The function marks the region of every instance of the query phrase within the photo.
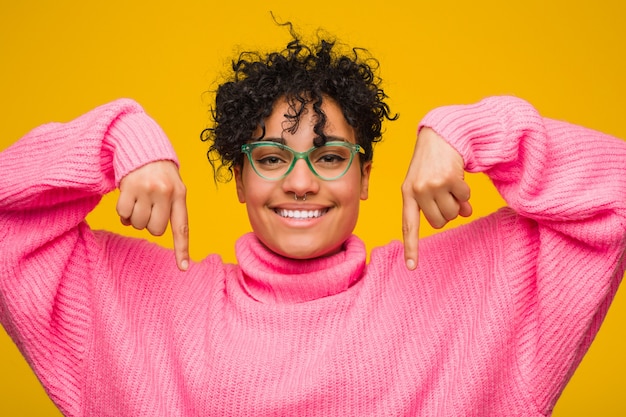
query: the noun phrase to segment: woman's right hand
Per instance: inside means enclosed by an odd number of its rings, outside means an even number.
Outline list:
[[[153,236],[160,236],[166,231],[168,223],[171,223],[175,255],[178,268],[184,271],[189,267],[189,255],[188,216],[186,202],[186,188],[179,174],[178,167],[171,161],[157,161],[145,165],[131,172],[123,177],[119,185],[120,193],[116,209],[122,223],[127,226],[131,225],[138,230],[147,229]]]

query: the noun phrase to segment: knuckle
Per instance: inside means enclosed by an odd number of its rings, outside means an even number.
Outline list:
[[[449,212],[451,213],[446,213],[445,212],[444,217],[447,221],[451,221],[457,218],[458,214],[455,212],[456,213]]]
[[[132,221],[132,227],[136,229],[137,230],[141,230],[145,228],[145,225],[146,224],[135,221]]]
[[[433,178],[425,179],[417,179],[403,183],[401,187],[403,194],[409,194],[414,195],[431,194],[438,190],[440,190],[448,187],[449,181],[443,177],[438,176]]]
[[[430,179],[428,183],[424,186],[431,189],[440,189],[446,187],[449,183],[449,177],[444,175],[440,175]]]
[[[464,192],[462,197],[462,201],[469,201],[470,197],[471,197],[471,193],[469,188],[467,188],[465,192]]]
[[[436,229],[440,229],[444,227],[447,223],[448,222],[443,219],[439,220],[436,220],[432,222],[432,226]]]
[[[148,230],[152,235],[157,236],[161,236],[165,233],[166,227],[165,227],[161,225],[156,225],[158,226],[150,226],[149,225]]]
[[[116,212],[120,217],[121,218],[128,220],[128,219],[130,216],[130,210],[123,206],[118,205],[116,208]]]
[[[189,233],[189,228],[188,224],[182,224],[184,225],[180,225],[178,229],[179,233],[184,237],[188,237]]]
[[[458,217],[460,209],[460,205],[455,202],[454,202],[449,205],[449,206],[445,207],[445,210],[442,210],[443,217],[448,221],[454,220],[454,219]]]
[[[423,187],[421,183],[417,181],[409,181],[404,183],[403,183],[401,187],[401,190],[404,195],[415,195],[419,194],[423,191]]]
[[[185,199],[187,195],[187,190],[186,186],[182,183],[181,182],[177,188],[173,191],[175,196],[182,199]]]
[[[442,216],[443,215],[433,213],[427,210],[428,211],[424,211],[424,215],[426,219],[431,226],[436,229],[439,229],[444,226],[447,222]]]
[[[172,195],[173,191],[174,191],[172,185],[166,181],[160,180],[162,181],[155,181],[150,184],[149,189],[150,193],[153,194],[158,194],[168,196]]]

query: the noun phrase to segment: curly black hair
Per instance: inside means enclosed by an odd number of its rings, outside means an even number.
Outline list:
[[[336,42],[320,38],[315,45],[304,45],[290,23],[286,23],[293,38],[282,51],[263,54],[256,52],[243,52],[232,64],[232,73],[229,79],[218,87],[215,98],[215,106],[211,111],[213,126],[201,132],[201,139],[210,143],[207,155],[215,173],[215,179],[224,182],[232,180],[234,166],[240,166],[243,162],[242,145],[252,140],[254,132],[260,127],[263,133],[254,139],[259,140],[265,135],[264,120],[269,117],[276,101],[284,96],[292,110],[288,116],[293,122],[286,130],[293,133],[297,130],[299,120],[307,104],[311,103],[317,117],[314,131],[318,136],[313,145],[320,146],[326,142],[325,127],[326,117],[321,108],[325,96],[331,98],[339,105],[348,124],[355,129],[358,144],[364,148],[365,154],[360,156],[362,161],[370,161],[373,156],[373,143],[380,141],[383,119],[396,120],[398,115],[391,116],[389,106],[384,102],[387,97],[380,85],[382,80],[376,74],[378,62],[363,49],[354,47],[348,55],[336,52]]]

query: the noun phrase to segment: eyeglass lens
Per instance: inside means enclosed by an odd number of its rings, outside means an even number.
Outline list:
[[[327,145],[314,148],[308,154],[308,163],[310,168],[319,176],[326,179],[336,178],[344,174],[349,167],[353,156],[353,151],[349,147],[337,145]],[[268,144],[266,145],[253,147],[251,151],[251,159],[258,173],[267,178],[279,178],[287,173],[292,166],[295,156],[291,150],[279,144]]]

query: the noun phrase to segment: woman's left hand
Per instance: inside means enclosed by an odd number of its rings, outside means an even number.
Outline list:
[[[419,132],[413,156],[409,166],[408,172],[402,186],[403,206],[402,222],[405,261],[408,269],[415,269],[417,265],[420,218],[420,210],[424,213],[426,220],[435,228],[439,229],[458,216],[469,217],[473,211],[469,202],[470,194],[470,189],[464,178],[464,162],[462,156],[438,134],[430,128],[424,126]]]

